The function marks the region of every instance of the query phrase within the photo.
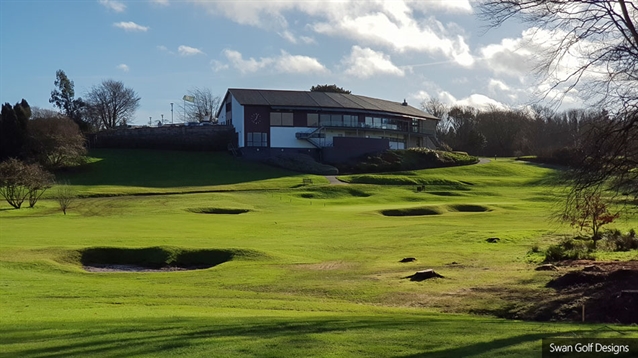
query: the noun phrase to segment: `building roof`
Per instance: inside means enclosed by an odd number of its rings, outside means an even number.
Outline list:
[[[228,92],[242,105],[262,105],[274,107],[279,107],[295,109],[300,108],[310,108],[318,110],[325,109],[337,109],[360,111],[367,111],[380,112],[420,118],[437,120],[439,119],[428,113],[411,106],[400,103],[380,99],[357,95],[340,93],[281,90],[245,89],[229,89]]]

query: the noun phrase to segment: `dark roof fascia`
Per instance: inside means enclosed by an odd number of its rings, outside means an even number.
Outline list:
[[[400,117],[409,119],[416,118],[422,120],[435,120],[439,121],[440,119],[435,117],[431,118],[419,116],[412,116],[408,115],[389,112],[368,110],[358,109],[338,108],[318,107],[301,107],[279,106],[269,106],[273,109],[278,110],[300,110],[322,112],[328,112],[335,113],[333,112],[346,113],[356,113],[369,114],[389,116],[396,117]]]
[[[230,95],[230,91],[228,89],[220,105],[216,114],[216,118],[219,118],[219,116],[221,112],[222,108],[224,108],[226,104],[227,97]]]

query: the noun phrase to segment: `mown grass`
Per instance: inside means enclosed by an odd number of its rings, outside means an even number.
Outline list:
[[[421,192],[413,185],[354,184],[347,186],[301,185],[301,176],[209,154],[169,152],[174,159],[168,163],[147,152],[99,151],[91,156],[110,158],[112,169],[134,179],[102,178],[91,171],[65,175],[80,192],[94,196],[78,199],[64,217],[53,200],[44,199],[33,209],[10,210],[7,204],[0,205],[0,357],[218,356],[521,357],[540,357],[540,338],[552,336],[638,336],[636,327],[588,325],[522,322],[467,315],[471,312],[496,312],[512,305],[504,291],[528,292],[530,297],[551,292],[544,286],[556,273],[534,271],[536,256],[528,254],[535,243],[544,248],[572,230],[549,218],[561,191],[548,184],[554,170],[514,161],[501,161],[472,166],[388,174],[430,181]],[[206,270],[152,273],[90,273],[82,270],[82,251],[102,247],[136,250],[161,247],[171,252],[232,252],[234,257]],[[143,184],[176,163],[187,163],[192,170],[182,182],[176,173],[164,184]],[[407,211],[422,208],[436,208],[440,215],[386,217],[379,213],[385,210]],[[404,277],[431,267],[446,278],[414,283]],[[240,215],[204,215],[192,212],[208,210],[250,210]],[[638,227],[636,216],[626,216],[620,228]],[[605,259],[636,257],[636,251],[605,255]],[[143,163],[147,164],[118,170],[117,162]],[[207,157],[212,162],[199,171],[196,164]],[[457,187],[435,181],[436,177],[462,184]],[[398,263],[402,257],[417,257],[416,263]],[[495,245],[484,241],[489,237],[501,238]],[[149,192],[166,195],[123,195]],[[209,179],[213,175],[235,179]],[[223,188],[228,192],[204,192]]]

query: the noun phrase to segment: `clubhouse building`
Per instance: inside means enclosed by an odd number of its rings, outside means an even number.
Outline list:
[[[309,154],[319,159],[329,162],[338,162],[369,153],[378,152],[388,149],[404,149],[416,147],[435,148],[437,141],[435,136],[438,118],[408,105],[404,99],[403,103],[350,94],[321,92],[249,89],[228,89],[217,115],[218,123],[234,126],[237,137],[237,148],[244,156],[255,158],[274,155],[284,152],[295,152]]]

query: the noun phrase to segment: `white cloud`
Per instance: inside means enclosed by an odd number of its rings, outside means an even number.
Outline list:
[[[302,36],[299,38],[303,43],[308,44],[316,44],[316,42],[314,38],[306,36]]]
[[[202,54],[206,54],[203,51],[197,48],[192,47],[183,45],[178,46],[178,52],[180,56],[193,56]]]
[[[121,12],[125,11],[126,7],[127,6],[123,3],[119,1],[113,0],[99,0],[99,3],[108,9],[117,12]]]
[[[169,0],[150,0],[150,2],[161,6],[168,6],[169,4]]]
[[[488,89],[493,92],[498,91],[509,91],[510,89],[511,88],[502,81],[494,79],[490,79],[488,86]]]
[[[125,72],[129,72],[130,69],[128,65],[124,64],[119,64],[121,65],[116,66],[117,69],[122,71]]]
[[[488,109],[492,108],[505,109],[509,108],[508,106],[500,102],[485,95],[476,93],[462,99],[458,99],[450,93],[446,91],[439,91],[438,96],[439,100],[449,105],[470,106],[479,109]]]
[[[218,72],[220,71],[229,69],[229,65],[221,62],[217,60],[212,60],[210,63],[213,70],[213,71]]]
[[[241,53],[234,50],[227,49],[222,52],[232,67],[239,71],[243,74],[256,72],[262,70],[269,70],[278,73],[304,74],[309,73],[325,73],[330,72],[316,59],[311,57],[299,55],[292,55],[282,50],[280,56],[270,57],[263,57],[258,60],[253,58],[244,59]],[[221,63],[216,61],[214,64],[214,69],[226,69]]]
[[[135,23],[135,22],[130,21],[128,22],[124,22],[114,23],[113,26],[120,28],[128,32],[135,32],[139,31],[140,32],[144,32],[148,31],[149,27],[140,25]]]
[[[342,62],[347,68],[345,74],[361,78],[368,78],[380,74],[403,76],[405,75],[405,71],[392,63],[389,56],[381,52],[375,51],[369,48],[362,48],[356,45],[352,47],[350,55],[342,60]]]
[[[381,45],[398,52],[413,51],[442,55],[462,66],[469,67],[475,62],[459,26],[452,24],[445,26],[432,16],[426,16],[430,11],[444,10],[468,13],[472,11],[470,1],[427,1],[405,0],[370,1],[347,0],[326,2],[319,0],[303,0],[290,1],[268,0],[246,2],[197,0],[196,3],[208,10],[211,14],[224,16],[240,24],[253,26],[277,32],[290,41],[291,35],[288,22],[285,15],[292,12],[299,12],[307,16],[308,28],[320,34],[341,38],[348,38],[369,45]]]

